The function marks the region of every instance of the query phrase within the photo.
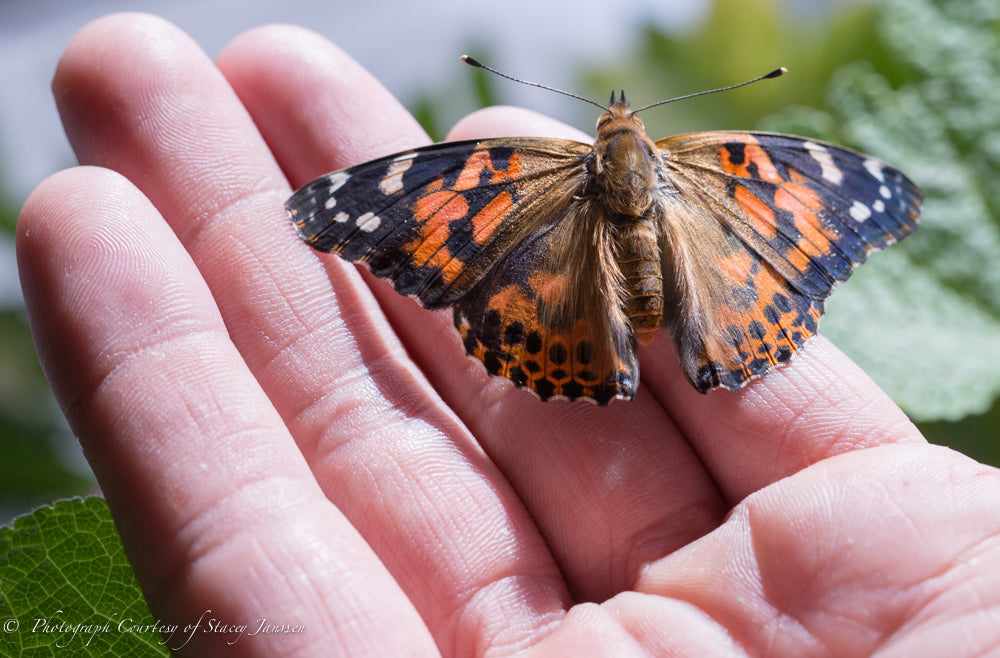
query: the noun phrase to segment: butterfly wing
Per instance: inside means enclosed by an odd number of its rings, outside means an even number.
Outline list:
[[[346,260],[364,264],[378,277],[390,280],[399,293],[414,297],[426,308],[450,307],[483,278],[502,256],[534,231],[546,218],[544,212],[557,198],[572,196],[588,146],[567,140],[507,139],[453,142],[437,144],[378,159],[320,177],[298,190],[285,205],[300,236],[317,250],[336,253]]]
[[[559,214],[511,251],[479,286],[455,306],[455,322],[468,352],[482,361],[491,374],[503,376],[536,392],[543,401],[551,398],[590,399],[602,405],[613,399],[633,399],[639,379],[635,337],[623,310],[622,279],[615,257],[616,251],[606,215],[592,201],[576,198]]]
[[[468,353],[482,361],[491,374],[506,377],[542,397],[592,398],[600,402],[634,395],[638,379],[634,348],[617,304],[602,308],[605,293],[596,274],[587,286],[567,286],[569,269],[588,261],[593,268],[609,261],[583,251],[598,249],[592,241],[578,239],[571,228],[586,230],[602,223],[587,201],[574,198],[586,179],[585,159],[592,147],[567,140],[521,138],[444,143],[393,155],[323,176],[299,189],[285,205],[300,236],[315,248],[367,266],[376,276],[390,280],[398,292],[414,297],[426,308],[455,307],[454,318]]]
[[[664,162],[665,183],[662,198],[665,265],[673,271],[679,310],[666,320],[672,326],[684,368],[697,389],[704,391],[721,386],[737,391],[747,381],[788,360],[816,330],[826,296],[871,254],[914,231],[922,198],[919,189],[900,172],[879,160],[833,145],[770,133],[708,132],[669,138],[656,142]]]

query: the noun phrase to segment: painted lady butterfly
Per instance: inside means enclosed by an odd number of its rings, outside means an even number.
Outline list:
[[[362,264],[429,309],[450,307],[467,352],[484,363],[488,372],[535,391],[540,398],[586,398],[603,405],[616,398],[632,399],[639,383],[637,344],[649,343],[661,327],[670,332],[688,380],[702,393],[721,386],[733,390],[787,362],[816,331],[827,294],[870,254],[910,234],[915,228],[923,194],[905,175],[879,160],[833,145],[786,135],[755,132],[702,132],[652,141],[624,97],[611,96],[591,145],[561,139],[507,138],[441,143],[378,159],[323,176],[298,190],[285,205],[300,236],[314,248]]]

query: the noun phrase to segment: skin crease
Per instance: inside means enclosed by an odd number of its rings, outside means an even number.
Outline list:
[[[155,618],[184,625],[205,615],[227,623],[304,625],[302,632],[235,636],[217,632],[166,640],[187,655],[722,655],[834,656],[986,654],[1000,648],[1000,479],[996,470],[926,442],[897,407],[857,367],[820,335],[790,364],[740,391],[700,395],[688,384],[662,335],[641,350],[642,381],[636,401],[599,408],[585,403],[539,402],[465,357],[448,313],[431,313],[336,258],[316,254],[298,240],[281,207],[292,189],[325,172],[428,142],[416,123],[374,79],[329,42],[301,28],[269,25],[240,36],[213,62],[180,30],[153,16],[109,16],[83,28],[65,49],[52,88],[81,166],[52,175],[29,198],[18,221],[17,252],[30,320],[45,372],[100,482]],[[451,139],[519,134],[583,137],[553,121],[522,110],[494,108],[469,115],[452,130]]]

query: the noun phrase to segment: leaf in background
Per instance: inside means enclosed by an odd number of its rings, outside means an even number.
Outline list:
[[[954,419],[988,410],[1000,392],[1000,370],[995,364],[1000,348],[1000,114],[1000,48],[996,30],[1000,5],[993,0],[973,0],[964,3],[927,0],[886,0],[881,7],[880,31],[896,58],[913,68],[909,81],[895,90],[873,63],[859,62],[839,69],[826,92],[830,115],[811,110],[790,111],[764,122],[767,129],[797,131],[816,125],[815,136],[829,139],[834,125],[841,141],[898,165],[924,189],[926,197],[920,229],[904,243],[874,257],[830,298],[822,330],[876,380],[916,420]]]
[[[15,520],[13,526],[0,528],[0,624],[0,656],[32,655],[83,656],[169,655],[160,634],[154,631],[129,632],[118,627],[125,620],[132,627],[153,625],[153,620],[127,560],[106,504],[100,497],[58,502]],[[40,620],[47,620],[49,631],[45,632]]]
[[[618,61],[584,73],[589,95],[603,100],[611,89],[625,88],[629,99],[637,106],[688,93],[737,83],[782,66],[790,67],[790,74],[779,80],[754,85],[733,93],[694,99],[642,114],[649,136],[659,138],[688,131],[749,129],[761,118],[793,103],[819,104],[826,81],[837,67],[861,57],[885,59],[885,50],[875,37],[875,11],[866,3],[841,3],[817,14],[788,12],[787,3],[774,0],[715,0],[704,22],[693,32],[676,33],[651,25],[640,30],[634,50]]]

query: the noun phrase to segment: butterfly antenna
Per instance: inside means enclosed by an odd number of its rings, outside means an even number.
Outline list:
[[[598,107],[607,112],[608,108],[596,102],[576,94],[541,84],[517,78],[503,73],[493,68],[482,63],[470,56],[466,55],[461,55],[460,60],[474,67],[481,68],[501,77],[512,81],[547,90],[577,99],[588,103]]]
[[[776,78],[788,73],[786,67],[781,67],[766,74],[737,84],[715,89],[697,92],[670,99],[657,102],[632,111],[633,114],[661,105],[705,95],[732,90],[758,82],[762,80]]]

